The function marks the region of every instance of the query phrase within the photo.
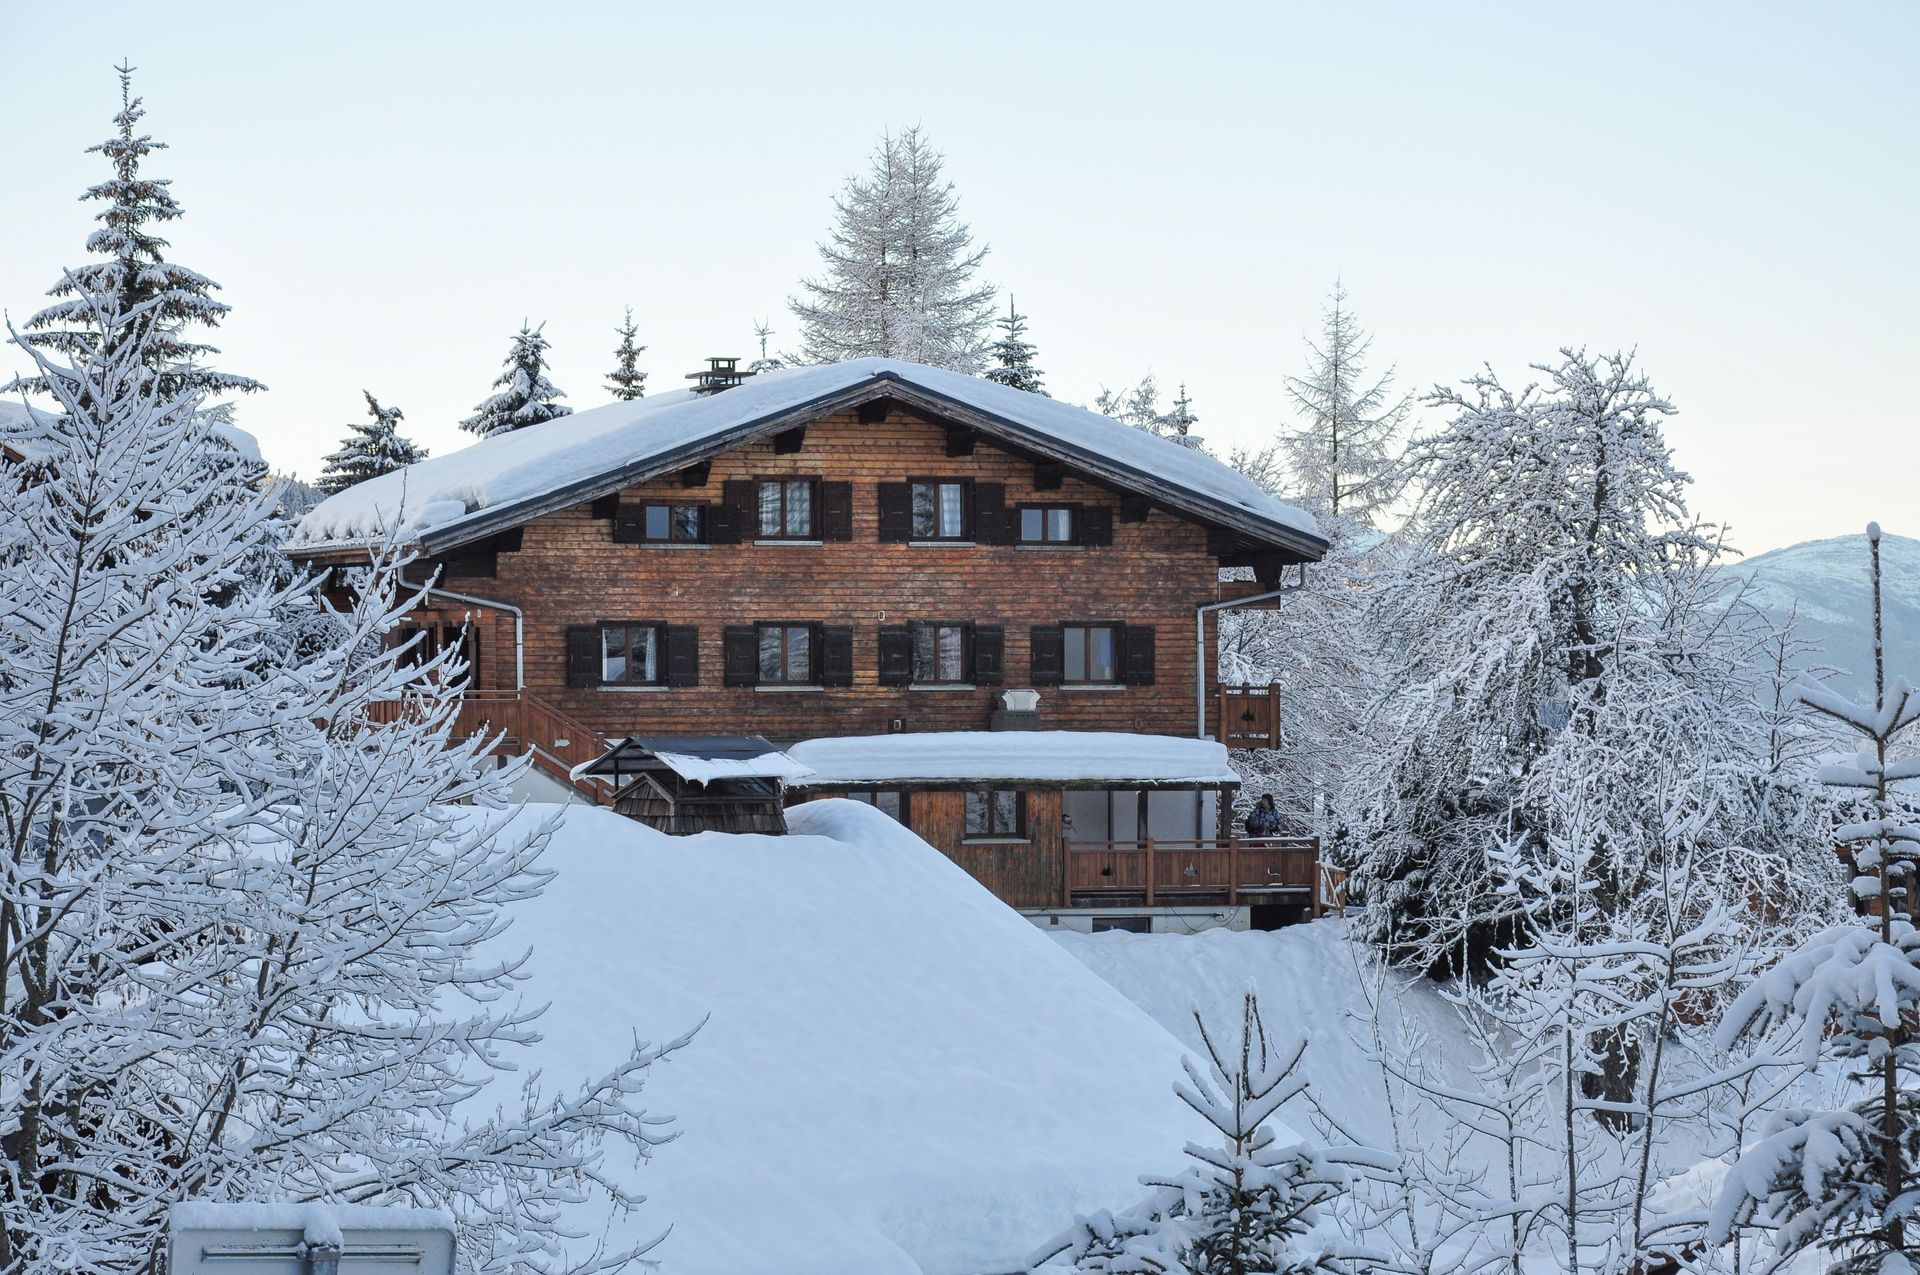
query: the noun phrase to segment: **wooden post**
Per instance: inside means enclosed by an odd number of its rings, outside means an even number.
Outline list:
[[[1235,838],[1228,841],[1229,864],[1229,906],[1237,906],[1237,890],[1240,873],[1239,840]]]
[[[1064,909],[1071,907],[1070,882],[1070,865],[1071,843],[1064,829],[1060,834],[1060,853],[1061,865],[1059,889],[1059,906]]]
[[[1153,840],[1149,837],[1144,839],[1145,851],[1145,906],[1152,907],[1155,903],[1155,854]]]

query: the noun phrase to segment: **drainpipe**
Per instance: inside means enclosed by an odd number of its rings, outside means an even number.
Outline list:
[[[1206,669],[1208,662],[1204,632],[1205,620],[1209,613],[1277,599],[1289,593],[1297,591],[1305,587],[1305,563],[1300,563],[1299,578],[1295,582],[1264,593],[1202,605],[1196,608],[1196,737],[1203,739],[1208,738],[1206,719]]]
[[[516,678],[516,693],[523,693],[525,688],[524,669],[524,615],[522,609],[509,603],[443,589],[431,584],[423,585],[407,580],[403,573],[397,573],[400,583],[405,587],[419,590],[431,596],[441,597],[507,612],[513,616]]]

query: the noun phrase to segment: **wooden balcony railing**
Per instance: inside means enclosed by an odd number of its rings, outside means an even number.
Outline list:
[[[1296,902],[1310,906],[1315,916],[1345,908],[1346,872],[1321,861],[1318,838],[1303,837],[1180,840],[1068,841],[1064,855],[1061,906],[1073,906],[1077,897],[1109,895],[1140,897],[1148,907],[1195,897],[1223,898],[1229,906],[1247,902]]]
[[[572,780],[570,770],[602,755],[611,744],[603,736],[547,702],[524,692],[500,691],[468,691],[464,697],[452,733],[460,739],[483,733],[502,736],[500,748],[509,753],[531,752],[534,765],[597,805],[611,796],[608,786],[597,780]],[[380,701],[369,706],[368,716],[375,721],[391,721],[403,709],[404,701]]]

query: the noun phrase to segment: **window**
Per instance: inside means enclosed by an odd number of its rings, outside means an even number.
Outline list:
[[[1020,791],[1001,789],[984,789],[966,792],[964,835],[969,838],[997,838],[1025,840],[1027,836],[1026,794]]]
[[[600,631],[601,644],[600,681],[606,684],[657,684],[664,681],[661,658],[660,628],[654,625],[602,625]]]
[[[917,540],[965,540],[970,533],[967,505],[968,484],[963,481],[916,481],[911,484],[911,537]]]
[[[909,822],[909,798],[907,793],[899,790],[874,789],[849,791],[844,794],[847,798],[874,806],[904,826]]]
[[[922,622],[911,625],[912,655],[911,682],[925,684],[964,684],[972,679],[968,625]]]
[[[764,624],[757,626],[758,652],[758,681],[763,684],[810,684],[814,682],[814,634],[812,625]]]
[[[1022,506],[1019,511],[1019,542],[1024,543],[1051,544],[1071,544],[1075,542],[1073,507],[1064,505],[1049,506]]]
[[[643,507],[642,532],[644,541],[666,543],[699,543],[702,539],[702,507],[696,504],[684,505],[648,504]]]
[[[757,523],[757,537],[764,539],[808,539],[816,536],[815,501],[815,482],[811,479],[784,479],[780,480],[761,480],[758,484]]]
[[[1105,683],[1118,681],[1116,628],[1108,625],[1064,625],[1063,630],[1063,676],[1066,683]]]

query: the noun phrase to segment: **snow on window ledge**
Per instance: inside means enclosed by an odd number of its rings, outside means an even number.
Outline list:
[[[753,689],[760,693],[797,693],[820,692],[826,689],[822,684],[756,684]]]
[[[646,541],[637,543],[636,547],[652,550],[674,550],[678,551],[689,550],[710,550],[715,547],[711,543],[689,542]]]
[[[648,683],[626,684],[603,683],[597,688],[602,691],[618,693],[659,692],[675,689],[663,683]]]
[[[1018,542],[1015,547],[1022,550],[1049,552],[1083,552],[1089,547],[1083,544],[1031,542]]]
[[[938,682],[936,683],[910,683],[907,689],[911,691],[937,692],[948,691],[972,691],[978,688],[972,683],[960,683]]]
[[[1031,845],[1033,840],[1029,837],[992,837],[964,836],[960,843],[964,845]]]
[[[756,547],[764,546],[769,547],[817,547],[823,545],[824,541],[817,539],[767,538],[757,538],[751,542]]]
[[[1116,692],[1128,689],[1127,684],[1118,682],[1092,682],[1090,683],[1068,683],[1060,685],[1058,689],[1064,692]]]
[[[907,542],[909,547],[930,548],[971,548],[976,547],[976,542],[972,540],[928,539],[912,539]]]

